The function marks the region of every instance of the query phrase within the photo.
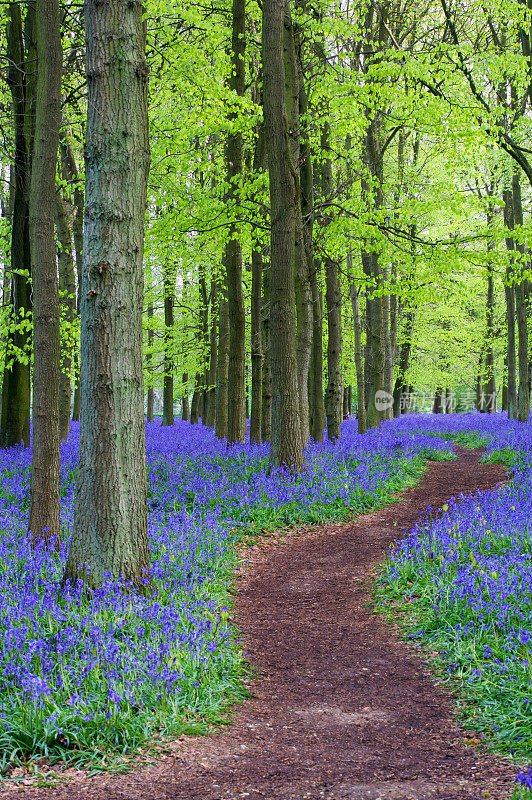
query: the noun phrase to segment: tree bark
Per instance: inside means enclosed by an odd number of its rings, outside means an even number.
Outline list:
[[[323,382],[323,322],[322,291],[320,286],[319,277],[321,269],[321,262],[315,258],[310,275],[310,280],[313,308],[313,321],[311,367],[311,436],[314,441],[323,442],[323,438],[325,426],[325,412]]]
[[[271,462],[274,467],[285,466],[297,472],[303,468],[303,445],[300,422],[300,402],[296,355],[295,272],[295,220],[296,206],[299,202],[299,187],[296,171],[292,162],[287,114],[283,52],[283,27],[290,14],[289,6],[276,0],[264,0],[262,36],[264,119],[270,181],[271,223],[270,309],[271,342],[272,404]]]
[[[505,241],[508,253],[508,266],[506,272],[506,279],[504,284],[506,307],[507,335],[506,363],[507,369],[507,402],[508,418],[517,419],[518,414],[516,368],[515,306],[515,290],[513,279],[515,242],[512,236],[506,235]],[[512,189],[505,189],[503,193],[504,211],[504,223],[507,231],[512,231],[514,227]]]
[[[262,314],[262,323],[261,327],[262,341],[262,347],[264,359],[262,373],[262,396],[261,419],[261,437],[262,441],[270,441],[271,437],[272,407],[271,359],[270,314],[270,265],[263,265]]]
[[[519,376],[518,399],[518,419],[523,422],[528,421],[530,413],[529,374],[528,355],[528,333],[526,300],[524,279],[522,275],[525,265],[523,261],[525,254],[525,246],[515,242],[515,249],[519,255],[516,262],[517,270],[517,280],[515,284],[515,298],[518,338],[518,366]],[[523,216],[521,194],[521,189],[518,172],[514,171],[512,181],[512,190],[514,225],[522,227],[523,223]]]
[[[149,383],[147,392],[146,415],[147,422],[154,422],[154,395],[153,376],[152,372],[153,366],[153,339],[154,335],[153,326],[154,311],[151,278],[151,270],[148,273],[148,286],[149,302],[147,312],[148,323],[147,340],[146,368],[147,370]]]
[[[174,425],[174,356],[173,352],[174,330],[175,274],[173,269],[166,263],[163,268],[164,300],[164,366],[163,389],[163,403],[162,426],[169,426]]]
[[[33,338],[34,360],[33,383],[33,449],[29,525],[33,538],[59,539],[59,479],[60,457],[59,420],[60,319],[54,227],[54,210],[57,158],[61,120],[61,91],[62,53],[59,0],[36,0],[37,64],[35,135],[31,179],[29,213],[33,293]]]
[[[76,293],[74,263],[72,251],[72,232],[65,204],[59,192],[55,194],[55,215],[58,244],[58,257],[60,300],[61,319],[63,324],[63,334],[61,339],[59,392],[59,434],[61,440],[66,440],[70,430],[70,412],[72,396],[72,388],[71,377],[73,360],[74,342],[74,326],[76,315]]]
[[[190,421],[190,404],[187,383],[188,385],[188,373],[183,373],[182,380],[184,389],[184,393],[182,399],[182,421]]]
[[[360,313],[358,293],[352,275],[352,252],[349,248],[347,256],[347,269],[352,307],[354,331],[354,355],[357,385],[357,412],[358,430],[361,434],[365,433],[366,429],[365,404],[364,369],[362,353],[361,336],[362,328]]]
[[[8,83],[12,96],[15,153],[11,174],[13,184],[13,202],[10,255],[11,279],[11,322],[14,327],[7,335],[5,364],[2,387],[2,399],[0,423],[0,446],[5,448],[20,444],[28,447],[30,443],[30,403],[31,383],[30,379],[31,339],[30,327],[25,321],[32,309],[31,296],[31,264],[29,222],[29,192],[32,137],[27,135],[28,119],[34,118],[32,88],[33,82],[28,75],[29,70],[35,70],[33,41],[35,8],[34,3],[28,4],[26,23],[26,54],[24,43],[20,4],[13,2],[9,4],[7,31]],[[19,357],[24,353],[26,358]]]
[[[228,380],[229,358],[229,325],[228,304],[226,299],[222,296],[220,300],[219,339],[218,349],[217,372],[216,411],[216,436],[221,439],[226,438],[228,434]]]
[[[230,237],[225,249],[224,261],[227,275],[227,291],[229,330],[228,408],[227,438],[229,442],[244,442],[246,433],[245,400],[245,312],[242,282],[242,251],[235,220],[230,226]],[[230,87],[238,97],[243,97],[245,90],[245,48],[246,44],[245,7],[245,0],[233,0],[232,11],[232,25],[231,72]],[[230,130],[227,137],[226,152],[227,178],[228,188],[226,196],[226,203],[233,213],[239,201],[238,182],[242,172],[243,162],[243,140],[241,131]],[[230,126],[234,126],[237,116],[236,111],[229,115]]]
[[[216,396],[217,374],[218,344],[218,327],[220,299],[219,295],[217,278],[213,278],[211,282],[211,296],[210,300],[211,314],[211,320],[209,340],[209,362],[206,397],[207,397],[205,416],[205,424],[210,427],[214,427],[216,422]]]
[[[107,575],[143,586],[149,567],[147,527],[147,498],[142,358],[143,254],[149,156],[147,97],[146,27],[142,4],[117,0],[85,0],[86,64],[88,91],[85,157],[86,192],[81,320],[80,380],[81,384],[81,426],[79,472],[73,534],[64,580],[83,579],[88,585],[99,586]]]
[[[73,232],[77,281],[77,299],[76,308],[78,319],[80,314],[80,308],[82,277],[83,241],[84,192],[81,186],[81,181],[72,147],[67,137],[63,136],[60,142],[61,161],[63,174],[69,182],[74,187],[73,194],[74,203],[72,227]],[[76,374],[73,403],[72,416],[72,421],[78,421],[80,417],[80,404],[79,375]],[[76,373],[79,373],[79,355],[76,347],[75,353]]]
[[[486,345],[485,360],[484,364],[485,368],[483,392],[486,399],[486,410],[490,413],[496,412],[496,385],[495,376],[494,339],[495,335],[494,326],[495,314],[494,291],[494,267],[492,254],[495,249],[495,241],[490,238],[487,245],[488,254],[487,267],[486,324]],[[487,215],[487,224],[489,230],[493,226],[495,218],[491,200]]]

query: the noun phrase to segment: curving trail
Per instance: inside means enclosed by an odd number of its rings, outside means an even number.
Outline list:
[[[478,464],[479,452],[457,447],[459,458],[453,462],[433,463],[420,485],[403,493],[401,501],[349,524],[320,527],[301,535],[287,535],[272,547],[254,548],[248,564],[238,578],[237,621],[244,634],[246,652],[264,677],[252,684],[253,697],[235,711],[234,725],[205,738],[184,737],[172,744],[158,763],[115,778],[105,774],[89,780],[78,772],[65,787],[6,792],[5,797],[57,800],[216,800],[226,799],[273,800],[472,800],[509,798],[516,769],[510,763],[484,753],[453,720],[450,697],[436,686],[416,649],[400,641],[393,626],[371,612],[367,580],[374,564],[382,558],[389,543],[413,525],[426,506],[438,507],[460,492],[491,488],[505,477],[501,466]]]

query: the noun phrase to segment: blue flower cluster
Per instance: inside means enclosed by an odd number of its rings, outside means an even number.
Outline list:
[[[59,547],[33,546],[26,532],[31,460],[31,453],[17,448],[0,452],[0,707],[0,769],[10,760],[36,754],[66,757],[72,753],[132,748],[155,731],[176,731],[186,720],[200,719],[223,708],[228,699],[241,693],[242,655],[228,620],[226,584],[235,555],[235,541],[245,531],[269,528],[298,521],[347,516],[384,500],[401,475],[428,453],[450,454],[450,443],[421,433],[398,433],[391,424],[361,438],[352,420],[343,425],[341,443],[308,446],[306,470],[297,477],[284,470],[268,470],[268,446],[235,445],[229,448],[207,428],[180,422],[170,429],[155,423],[147,424],[147,445],[152,592],[147,597],[139,596],[110,581],[91,596],[79,589],[59,590],[71,532],[80,431],[75,426],[62,448],[61,477],[63,540]]]
[[[421,417],[407,416],[396,423],[396,430],[457,437],[476,434],[487,442],[487,451],[492,457],[499,451],[513,454],[511,480],[498,489],[452,499],[437,513],[428,512],[407,536],[393,548],[384,576],[386,591],[408,602],[419,623],[413,633],[439,652],[449,673],[458,678],[462,684],[469,724],[483,731],[495,745],[520,756],[530,757],[532,753],[532,425],[509,421],[504,414],[491,415],[470,414],[462,415]],[[519,783],[532,788],[532,772],[520,772]]]

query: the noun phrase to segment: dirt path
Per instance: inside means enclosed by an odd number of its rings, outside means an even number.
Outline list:
[[[504,477],[500,466],[478,464],[478,453],[459,448],[458,461],[432,464],[420,486],[407,491],[401,501],[362,518],[354,524],[331,526],[301,536],[289,535],[271,548],[256,548],[238,581],[237,621],[244,634],[246,652],[264,676],[252,685],[253,697],[236,711],[233,725],[207,738],[185,737],[174,743],[158,764],[116,779],[105,774],[89,780],[78,774],[66,788],[22,791],[17,797],[52,800],[205,800],[247,798],[251,800],[319,800],[465,800],[509,797],[515,766],[481,753],[452,719],[452,705],[446,693],[436,687],[416,649],[400,641],[392,625],[371,613],[367,578],[375,562],[381,560],[389,543],[414,523],[425,506],[438,507],[458,492],[492,487]]]

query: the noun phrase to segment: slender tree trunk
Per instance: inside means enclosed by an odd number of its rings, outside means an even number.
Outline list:
[[[261,444],[262,392],[262,376],[263,362],[261,320],[262,281],[263,261],[261,252],[256,246],[252,252],[252,278],[251,301],[251,351],[252,373],[251,404],[250,435],[250,442]]]
[[[360,313],[358,293],[352,277],[352,252],[349,248],[347,256],[347,269],[352,307],[354,331],[354,354],[357,385],[357,395],[358,407],[357,412],[358,430],[362,435],[366,430],[365,406],[364,399],[365,395],[364,378],[364,369],[362,353],[361,337],[362,327]]]
[[[312,439],[318,442],[323,442],[323,438],[325,426],[325,412],[323,382],[323,322],[322,293],[319,281],[319,275],[322,263],[315,258],[310,276],[313,308],[313,322],[311,368],[311,400],[312,418],[311,433]]]
[[[166,264],[163,268],[164,276],[163,280],[164,286],[164,361],[162,426],[169,426],[174,425],[174,355],[173,350],[174,332],[175,275],[170,265]]]
[[[400,348],[397,375],[393,392],[393,412],[395,417],[400,416],[403,410],[401,403],[402,397],[406,392],[407,386],[405,378],[410,362],[415,317],[415,313],[414,309],[408,309],[405,314],[404,321],[404,339]]]
[[[216,436],[221,439],[226,438],[228,433],[228,380],[229,358],[229,327],[228,304],[226,299],[222,295],[220,302],[219,339],[218,349],[217,372],[216,413]]]
[[[153,301],[151,279],[151,272],[148,272],[148,278],[149,282],[148,289],[149,298],[148,311],[147,351],[146,358],[146,365],[149,383],[147,393],[147,412],[146,414],[147,422],[154,422],[154,395],[153,376],[152,372],[153,366],[153,338],[154,334],[153,327],[154,310]]]
[[[492,255],[495,248],[495,243],[493,239],[488,239],[487,282],[486,317],[486,345],[485,364],[484,387],[483,387],[487,405],[486,410],[491,413],[496,411],[496,393],[494,349],[493,345],[495,332],[494,331],[495,308],[494,303],[494,267]],[[487,224],[490,230],[494,223],[494,214],[493,209],[490,205],[487,216]]]
[[[246,427],[245,408],[245,313],[242,280],[242,248],[238,237],[237,224],[233,222],[230,229],[230,238],[226,246],[224,259],[227,276],[227,293],[229,328],[228,412],[227,438],[229,442],[245,442]],[[231,56],[232,70],[230,86],[237,96],[242,97],[245,91],[245,49],[246,43],[245,10],[245,0],[233,0],[232,11],[232,45]],[[234,210],[239,201],[238,181],[242,172],[243,160],[243,146],[242,133],[238,131],[230,131],[227,136],[226,155],[228,191],[226,197],[226,203]],[[237,114],[230,112],[230,122],[233,126]]]
[[[270,181],[271,221],[270,317],[271,332],[272,410],[271,461],[274,467],[285,466],[295,471],[303,468],[303,445],[300,422],[300,402],[296,355],[295,272],[295,220],[296,206],[299,202],[299,189],[296,171],[292,162],[288,130],[283,51],[283,27],[290,14],[289,6],[276,0],[264,0],[262,36],[264,119]]]
[[[59,537],[59,479],[60,457],[59,420],[60,320],[54,227],[55,186],[61,115],[61,87],[62,53],[59,0],[36,0],[37,53],[38,71],[36,90],[36,109],[35,132],[30,194],[29,214],[33,293],[33,338],[34,360],[33,387],[33,448],[29,526],[34,539]]]
[[[13,1],[9,5],[7,30],[8,82],[12,97],[15,153],[11,176],[14,184],[10,260],[12,274],[11,287],[11,327],[7,335],[5,364],[2,387],[2,401],[0,423],[0,447],[6,447],[21,444],[28,448],[30,441],[30,379],[31,333],[24,321],[31,311],[31,265],[29,223],[30,150],[32,138],[26,135],[28,118],[33,119],[31,82],[28,76],[28,69],[35,70],[35,64],[30,64],[30,59],[34,57],[32,44],[26,57],[24,51],[21,6]],[[31,37],[34,24],[35,6],[29,3],[26,20],[26,32]],[[20,352],[26,354],[26,364],[19,356]]]
[[[518,361],[519,377],[518,400],[518,417],[521,422],[528,421],[530,410],[529,377],[528,366],[528,338],[527,315],[525,288],[523,273],[525,266],[523,262],[525,251],[523,244],[515,243],[515,249],[519,255],[516,263],[518,275],[515,287],[515,297],[518,337]],[[523,217],[520,182],[518,172],[514,171],[512,182],[514,225],[522,227],[523,223]]]
[[[270,354],[271,350],[270,333],[270,267],[268,263],[263,269],[262,323],[261,331],[262,333],[262,347],[264,359],[262,373],[262,397],[261,420],[261,437],[262,441],[271,441],[272,397],[271,366]]]
[[[342,342],[341,293],[339,277],[339,267],[336,261],[327,256],[325,260],[326,303],[328,330],[327,357],[327,372],[328,378],[325,407],[327,419],[327,434],[329,440],[335,440],[340,438],[340,426],[342,419],[342,406],[343,390],[341,368]],[[330,130],[329,123],[325,122],[322,127],[320,147],[323,153],[327,154],[324,159],[322,169],[322,175],[323,195],[326,200],[332,196],[332,167],[330,155]]]
[[[507,406],[509,419],[517,419],[518,412],[517,395],[516,366],[515,305],[515,291],[513,280],[515,242],[511,236],[507,235],[505,240],[509,259],[504,287],[505,291],[507,329],[507,349],[506,353],[507,373]],[[508,231],[512,231],[514,227],[512,189],[505,189],[503,193],[504,209],[504,219],[505,227]]]
[[[62,171],[68,182],[74,186],[74,202],[72,228],[74,241],[75,257],[78,290],[76,308],[78,319],[80,314],[81,288],[82,282],[83,236],[84,194],[72,147],[67,138],[63,137],[60,144]],[[72,420],[77,422],[80,417],[80,402],[79,377],[76,373],[76,378],[73,401]],[[74,355],[76,372],[79,373],[79,358],[78,349],[76,348]]]
[[[211,322],[209,340],[209,362],[207,386],[207,397],[205,417],[205,424],[210,427],[214,427],[216,422],[216,396],[217,374],[218,344],[218,328],[220,299],[219,295],[217,278],[213,278],[211,282]]]
[[[188,373],[183,373],[182,380],[184,389],[184,393],[182,399],[182,421],[190,421],[190,404],[187,384],[189,378]]]
[[[74,326],[76,315],[76,293],[74,263],[72,251],[72,231],[64,202],[60,194],[56,192],[55,203],[55,214],[58,243],[58,256],[61,317],[63,324],[63,335],[61,341],[59,393],[59,434],[61,440],[66,440],[70,429],[70,411],[72,396],[72,387],[71,378],[73,359],[74,341]]]
[[[85,156],[86,193],[82,295],[81,302],[81,426],[79,472],[73,534],[64,581],[80,579],[95,587],[108,575],[138,584],[144,580],[149,566],[147,527],[147,498],[142,358],[143,254],[149,151],[147,97],[146,28],[143,5],[115,0],[85,0],[88,93]]]

